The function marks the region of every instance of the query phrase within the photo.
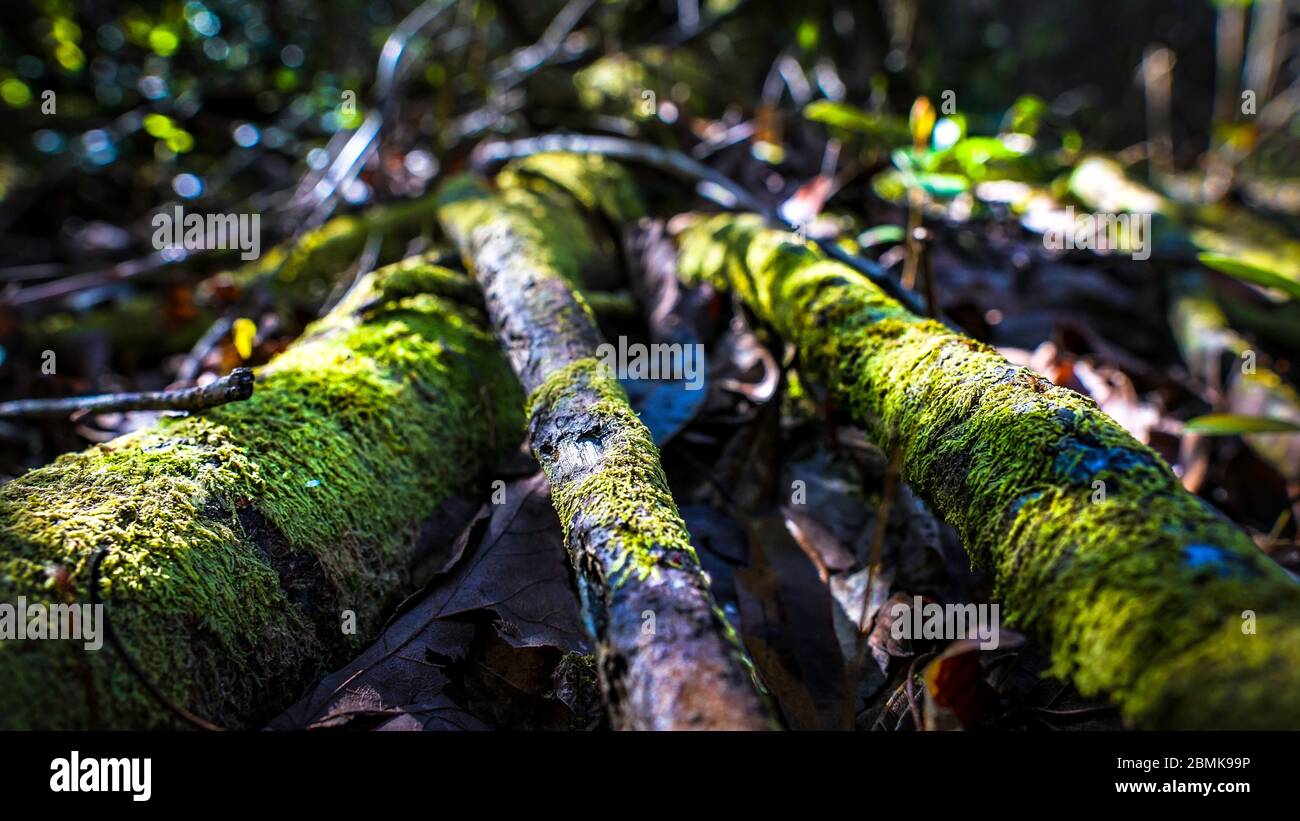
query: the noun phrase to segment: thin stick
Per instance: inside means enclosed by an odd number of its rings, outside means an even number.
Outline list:
[[[149,410],[197,411],[231,402],[246,400],[252,395],[254,383],[252,371],[247,368],[236,368],[229,374],[205,386],[166,391],[133,392],[53,399],[29,399],[0,403],[0,417],[58,417],[81,411],[96,413]]]
[[[756,212],[783,230],[795,232],[797,227],[782,217],[775,208],[757,199],[744,188],[724,175],[683,153],[653,145],[616,137],[573,134],[555,134],[513,141],[491,142],[480,145],[473,153],[472,160],[477,168],[484,169],[510,160],[548,152],[563,152],[609,156],[646,165],[684,179],[708,183],[728,196],[714,201],[723,206]],[[886,293],[920,316],[926,313],[915,295],[900,288],[878,264],[849,253],[835,243],[822,239],[811,239],[826,255],[855,269]]]
[[[939,317],[941,312],[938,297],[937,288],[934,275],[931,244],[932,236],[929,230],[923,227],[918,227],[912,232],[917,269],[919,275],[921,288],[927,311],[927,316],[934,318]]]

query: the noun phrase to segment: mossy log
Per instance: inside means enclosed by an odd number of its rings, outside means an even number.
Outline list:
[[[528,396],[528,439],[546,474],[576,574],[587,623],[597,649],[599,674],[614,726],[623,729],[759,729],[771,726],[764,702],[755,687],[748,658],[714,600],[684,524],[673,501],[650,433],[634,412],[616,378],[596,356],[601,340],[591,311],[576,290],[580,269],[592,259],[594,244],[577,206],[583,200],[599,208],[602,198],[582,197],[606,186],[616,168],[600,160],[563,156],[549,158],[563,183],[544,184],[539,176],[503,172],[499,195],[473,176],[454,179],[442,187],[439,218],[458,245],[482,290],[495,332]]]
[[[273,247],[257,259],[230,271],[229,276],[240,286],[260,285],[266,287],[281,300],[296,304],[314,304],[325,297],[340,273],[355,263],[373,233],[383,237],[380,253],[381,262],[400,259],[407,243],[433,224],[434,195],[429,194],[422,197],[368,208],[356,214],[338,216],[292,240]]]
[[[826,382],[834,398],[886,448],[901,450],[903,477],[956,529],[974,562],[992,572],[1005,617],[1041,638],[1051,651],[1055,674],[1070,676],[1084,694],[1108,693],[1130,723],[1152,727],[1300,727],[1300,707],[1292,696],[1300,682],[1300,589],[1229,520],[1189,493],[1155,452],[1137,442],[1090,400],[1009,363],[991,348],[908,312],[853,270],[822,257],[787,233],[766,230],[756,216],[721,216],[699,220],[679,237],[681,275],[733,288],[754,311],[799,349],[801,368]]]
[[[497,450],[514,446],[522,438],[522,395],[479,310],[446,297],[465,277],[414,259],[366,276],[342,303],[261,371],[251,399],[152,426],[32,471],[0,488],[0,602],[89,602],[89,565],[103,550],[99,589],[114,631],[146,674],[173,703],[227,727],[258,726],[314,680],[357,652],[408,588],[421,525],[454,493],[472,491]],[[0,641],[0,726],[7,728],[160,727],[177,723],[109,646],[89,653],[79,641]]]

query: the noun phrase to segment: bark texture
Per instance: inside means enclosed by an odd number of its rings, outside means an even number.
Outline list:
[[[801,367],[827,383],[834,397],[886,448],[901,448],[903,476],[960,535],[975,564],[991,570],[1008,621],[1038,635],[1051,649],[1055,673],[1070,676],[1085,694],[1107,692],[1130,722],[1151,727],[1300,727],[1300,708],[1291,696],[1300,680],[1300,589],[1228,519],[1183,489],[1169,466],[1086,399],[1007,362],[995,350],[908,312],[847,266],[826,260],[787,233],[766,230],[755,216],[701,218],[680,237],[680,267],[684,277],[732,287],[755,312],[799,348]]]
[[[460,247],[482,290],[496,334],[528,396],[528,428],[531,446],[547,476],[576,574],[587,620],[597,648],[599,672],[615,726],[624,729],[760,729],[772,726],[746,654],[709,592],[708,583],[671,496],[650,433],[636,415],[616,379],[596,357],[601,340],[590,310],[575,290],[581,269],[592,262],[599,244],[583,220],[578,204],[621,218],[631,217],[630,185],[616,167],[601,160],[561,155],[538,157],[503,171],[499,194],[472,176],[452,180],[441,190],[440,221]]]
[[[471,491],[496,450],[512,447],[523,433],[522,395],[479,309],[418,289],[453,293],[465,278],[417,259],[371,273],[330,313],[260,372],[252,398],[157,424],[30,472],[0,488],[0,602],[89,602],[89,564],[105,548],[98,593],[123,644],[170,700],[226,727],[259,726],[319,676],[355,654],[381,627],[386,612],[406,591],[422,525],[452,493]],[[153,727],[176,724],[109,647],[89,653],[77,641],[0,641],[0,725],[6,728]],[[355,633],[346,632],[348,610],[355,614]]]

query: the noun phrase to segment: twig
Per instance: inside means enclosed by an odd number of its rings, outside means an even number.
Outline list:
[[[156,251],[143,257],[118,263],[104,269],[75,274],[21,289],[4,299],[4,304],[15,307],[27,305],[51,299],[57,299],[97,287],[114,284],[182,261],[188,257],[188,252],[183,250],[170,252]]]
[[[574,49],[564,45],[568,36],[594,4],[594,0],[570,0],[552,20],[539,40],[532,44],[515,50],[500,60],[505,65],[493,71],[488,93],[488,102],[483,106],[459,116],[451,124],[449,132],[456,141],[498,125],[502,118],[522,107],[526,97],[518,88],[527,78],[545,66],[569,62],[583,53],[585,47]]]
[[[552,20],[540,39],[536,43],[512,52],[507,59],[507,65],[495,72],[491,84],[500,92],[513,88],[534,72],[548,63],[559,50],[565,39],[587,13],[594,4],[595,0],[570,0]]]
[[[29,399],[0,403],[0,417],[54,417],[67,415],[77,411],[96,413],[149,410],[197,411],[231,402],[246,400],[252,395],[254,384],[253,372],[247,368],[236,368],[229,374],[205,386],[166,391],[133,392],[53,399]]]
[[[908,701],[909,710],[913,720],[914,726],[917,731],[925,731],[924,720],[920,709],[917,705],[913,690],[916,674],[917,665],[938,654],[938,650],[932,650],[915,658],[909,666],[906,684],[906,693]]]
[[[743,187],[724,175],[681,152],[623,138],[589,135],[570,134],[566,135],[550,135],[505,142],[499,141],[482,144],[473,152],[472,161],[477,168],[484,169],[509,160],[549,152],[565,152],[603,155],[646,165],[684,179],[708,183],[728,196],[720,198],[709,197],[724,207],[753,211],[784,230],[794,232],[799,228],[785,219],[771,206],[757,199]],[[812,238],[813,242],[828,256],[858,271],[887,294],[903,304],[914,313],[924,316],[925,310],[915,295],[900,288],[878,264],[849,253],[835,243],[824,239]]]
[[[345,189],[378,149],[380,135],[385,123],[394,119],[401,96],[399,90],[402,77],[402,62],[408,47],[420,32],[430,26],[455,5],[448,0],[427,0],[404,18],[385,41],[377,68],[372,96],[380,106],[368,114],[359,128],[347,136],[340,132],[327,148],[332,160],[322,171],[308,174],[300,183],[286,209],[299,222],[295,237],[324,223],[336,207],[339,192]]]
[[[923,227],[918,227],[912,232],[913,248],[923,296],[927,310],[927,315],[934,319],[941,314],[934,274],[931,247],[932,235],[930,231]]]

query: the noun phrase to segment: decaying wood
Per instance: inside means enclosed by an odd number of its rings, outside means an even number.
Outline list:
[[[617,168],[569,156],[550,158],[564,184],[543,182],[536,164],[529,174],[503,174],[502,180],[514,183],[497,195],[475,177],[452,180],[441,189],[440,220],[460,247],[483,293],[495,332],[529,398],[529,441],[547,476],[578,580],[589,628],[597,646],[598,668],[615,727],[630,729],[757,729],[771,726],[765,704],[755,688],[748,659],[713,598],[670,493],[650,433],[634,413],[614,375],[595,357],[601,340],[588,307],[575,293],[579,270],[591,254],[592,241],[577,211],[574,186],[607,193]]]
[[[1300,706],[1292,696],[1300,680],[1300,588],[1228,519],[1188,492],[1155,452],[1137,442],[1090,400],[1009,363],[991,348],[910,313],[848,267],[823,257],[788,233],[766,230],[757,216],[699,218],[679,239],[681,274],[730,288],[800,351],[800,369],[825,381],[833,396],[884,447],[902,449],[902,475],[959,534],[976,564],[992,570],[1005,619],[1038,635],[1051,650],[1056,674],[1070,675],[1084,694],[1108,693],[1131,723],[1157,727],[1300,727]]]
[[[32,471],[0,488],[0,604],[91,604],[90,565],[99,556],[98,598],[106,607],[115,634],[144,675],[139,675],[108,645],[88,651],[81,640],[0,640],[0,726],[7,728],[161,727],[177,721],[149,691],[154,684],[167,700],[226,728],[256,726],[297,697],[316,678],[357,653],[410,586],[410,566],[422,550],[422,525],[453,495],[474,490],[497,452],[512,447],[522,437],[522,396],[478,309],[438,294],[437,284],[464,277],[417,258],[367,275],[344,301],[260,372],[253,397],[159,423]]]

